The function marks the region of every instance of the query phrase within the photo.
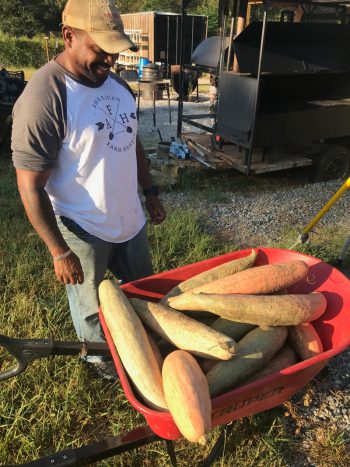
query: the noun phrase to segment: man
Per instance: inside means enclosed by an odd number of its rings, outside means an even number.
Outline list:
[[[137,137],[137,124],[135,100],[130,89],[121,79],[110,71],[120,52],[135,46],[124,32],[122,21],[113,1],[103,0],[68,0],[64,10],[62,31],[65,47],[63,52],[35,73],[17,102],[13,114],[12,150],[19,191],[28,217],[34,228],[46,244],[52,256],[56,277],[66,286],[73,323],[80,341],[105,341],[98,318],[98,286],[108,268],[118,279],[125,282],[153,274],[146,234],[145,220],[137,190],[139,182],[145,196],[145,203],[152,222],[159,225],[165,218],[165,212],[158,198],[157,187],[153,186],[142,147]],[[92,355],[88,360],[102,376],[112,380],[116,377],[113,363]]]

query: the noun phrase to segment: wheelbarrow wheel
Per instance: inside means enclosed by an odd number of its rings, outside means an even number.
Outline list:
[[[327,181],[335,179],[346,179],[350,173],[350,150],[343,146],[329,145],[325,150],[313,157],[313,163],[310,172],[310,179],[314,182]]]

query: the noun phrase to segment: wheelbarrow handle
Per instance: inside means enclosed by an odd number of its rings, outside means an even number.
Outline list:
[[[6,349],[16,360],[16,365],[11,369],[1,372],[0,366],[0,381],[8,379],[21,373],[27,368],[28,364],[35,360],[54,355],[78,355],[85,356],[89,355],[106,356],[110,356],[110,351],[107,343],[93,342],[82,342],[56,341],[52,339],[16,339],[0,334],[0,346]]]

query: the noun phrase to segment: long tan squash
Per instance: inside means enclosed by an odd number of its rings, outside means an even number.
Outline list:
[[[161,371],[149,341],[145,330],[141,322],[129,301],[122,290],[115,284],[108,280],[103,280],[98,289],[102,313],[122,363],[131,380],[134,384],[138,393],[147,404],[152,408],[159,410],[163,410],[167,408],[164,396]]]
[[[246,384],[255,381],[273,373],[277,372],[281,370],[289,367],[298,362],[298,357],[292,347],[286,343],[283,346],[276,354],[262,369],[255,373],[246,380],[241,383]]]
[[[323,345],[321,340],[319,336],[312,323],[305,323],[300,325],[288,327],[288,341],[298,355],[303,360],[310,358],[323,352]]]
[[[256,259],[257,255],[256,251],[252,249],[251,253],[245,257],[232,260],[203,272],[183,281],[173,288],[162,298],[161,303],[167,303],[167,299],[170,297],[176,296],[201,285],[224,277],[252,267]]]
[[[231,338],[215,330],[210,327],[166,306],[162,304],[138,299],[135,298],[130,300],[141,321],[160,336],[180,349],[188,351],[198,356],[215,359],[227,360],[233,357],[236,352],[236,342]]]
[[[176,304],[176,309],[197,311],[206,310],[218,315],[221,317],[242,323],[248,323],[257,325],[274,326],[282,326],[297,325],[305,322],[317,320],[325,311],[327,306],[327,301],[324,295],[320,291],[307,294],[269,295],[223,294],[208,294],[204,293],[196,294],[186,297],[186,304]]]
[[[283,345],[287,337],[288,332],[286,327],[258,327],[250,332],[237,343],[238,356],[228,361],[223,361],[216,363],[214,367],[209,370],[206,376],[209,386],[210,395],[215,396],[225,391],[230,389],[238,383],[243,381],[248,377],[261,368],[269,361]]]
[[[179,430],[187,440],[201,444],[206,444],[206,436],[211,428],[211,416],[212,408],[208,385],[207,381],[195,358],[185,351],[177,350],[168,355],[164,361],[162,372],[165,397],[171,414]]]
[[[255,328],[255,325],[247,323],[242,323],[227,319],[223,318],[217,318],[210,326],[217,331],[222,333],[232,338],[237,342],[253,329]]]
[[[146,331],[147,336],[154,354],[159,367],[161,370],[163,363],[164,359],[160,349],[157,343],[150,333]]]
[[[283,288],[289,287],[307,276],[309,268],[305,262],[300,260],[294,260],[283,263],[279,263],[259,266],[244,270],[217,280],[202,285],[175,297],[169,297],[168,304],[175,309],[190,310],[187,300],[192,294],[204,293],[217,294],[230,294],[234,293],[241,294],[262,294],[273,293]]]

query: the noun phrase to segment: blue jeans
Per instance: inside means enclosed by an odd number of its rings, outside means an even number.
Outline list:
[[[56,216],[57,224],[67,244],[79,258],[84,272],[84,284],[66,285],[66,289],[73,323],[78,337],[81,341],[100,342],[106,342],[98,317],[99,302],[98,297],[98,287],[108,269],[111,272],[124,283],[145,277],[153,274],[153,269],[149,249],[145,225],[138,234],[130,240],[122,243],[113,243],[104,241],[88,233],[72,220],[62,216]],[[91,355],[87,361],[94,362],[103,358]]]

